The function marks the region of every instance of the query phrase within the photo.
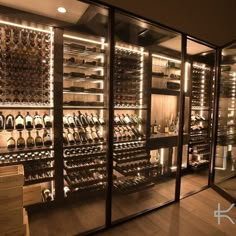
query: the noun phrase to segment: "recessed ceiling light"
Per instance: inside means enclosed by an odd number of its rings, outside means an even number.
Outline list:
[[[63,7],[59,7],[58,6],[57,11],[61,13],[66,13],[66,9]]]

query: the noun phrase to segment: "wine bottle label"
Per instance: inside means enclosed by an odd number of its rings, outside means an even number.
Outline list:
[[[24,125],[24,121],[23,117],[19,116],[18,116],[15,121],[16,123],[16,125]]]
[[[156,134],[158,133],[158,127],[159,126],[155,125],[153,127],[153,133]]]
[[[50,117],[49,116],[45,116],[44,119],[45,123],[50,123],[51,121]]]
[[[32,117],[28,116],[27,115],[25,119],[27,124],[32,124],[33,120]]]
[[[72,133],[68,133],[68,137],[69,141],[73,141],[74,139]]]
[[[35,125],[42,125],[42,120],[40,116],[35,116]]]
[[[126,124],[130,123],[130,119],[126,116],[125,115],[124,120]]]

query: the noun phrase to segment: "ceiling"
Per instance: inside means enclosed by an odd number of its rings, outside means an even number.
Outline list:
[[[55,19],[63,21],[70,23],[77,23],[78,21],[87,9],[89,5],[75,0],[37,0],[39,1],[31,0],[21,0],[23,1],[15,0],[0,0],[0,5],[6,6],[33,13],[36,14],[41,15]],[[67,11],[65,14],[58,13],[57,8],[61,6],[66,7]]]
[[[158,0],[154,1],[149,0],[141,1],[137,4],[130,5],[134,0],[125,1],[103,0],[104,2],[108,2],[117,6],[141,15],[156,21],[162,22],[167,24],[173,20],[176,22],[170,26],[182,31],[219,46],[233,39],[233,27],[229,29],[226,27],[231,34],[225,34],[224,40],[219,38],[219,33],[222,37],[221,28],[218,26],[210,27],[211,21],[211,11],[217,6],[212,5],[213,9],[209,9],[207,18],[202,26],[201,25],[202,31],[199,36],[198,28],[202,18],[206,17],[205,15],[200,12],[196,12],[198,8],[193,7],[184,14],[179,14],[185,9],[182,3],[181,12],[179,8],[173,9],[173,4],[168,6],[168,11],[166,11],[167,6]],[[97,8],[85,3],[75,0],[42,0],[35,2],[35,0],[26,0],[22,1],[14,0],[0,0],[0,5],[10,7],[55,19],[77,25],[81,31],[97,36],[107,36],[107,11]],[[116,17],[115,33],[118,39],[125,42],[142,46],[153,46],[157,45],[180,52],[181,48],[181,37],[176,33],[155,27],[142,21],[141,22],[131,18],[127,18],[121,14],[117,14]],[[187,53],[192,55],[212,50],[210,48],[190,40],[187,41]],[[57,8],[61,6],[65,7],[68,11],[64,14],[58,13]],[[200,7],[208,7],[207,2],[210,0],[204,0],[205,4]],[[227,20],[221,18],[221,20],[221,25]],[[198,15],[198,22],[195,22],[196,14]],[[183,19],[182,24],[176,24]],[[153,9],[155,10],[155,18],[153,14]],[[189,24],[191,24],[191,28],[187,29]],[[142,10],[141,14],[139,11],[141,6]],[[204,31],[207,26],[207,33]],[[199,4],[200,4],[202,0],[198,0]],[[166,19],[162,19],[165,14]],[[226,11],[223,7],[222,12]],[[236,29],[235,31],[235,39],[236,37]],[[186,17],[191,15],[191,18]],[[165,0],[167,3],[169,0]],[[159,14],[161,10],[162,14]]]
[[[136,14],[164,25],[188,34],[189,35],[218,46],[222,46],[236,39],[235,14],[236,4],[235,0],[220,1],[210,0],[196,0],[198,1],[183,0],[179,1],[175,0],[147,0],[143,1],[131,0],[124,1],[110,0],[100,0],[103,2]]]

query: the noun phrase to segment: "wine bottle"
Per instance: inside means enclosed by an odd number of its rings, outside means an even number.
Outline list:
[[[33,137],[32,138],[31,133],[32,132],[28,131],[28,136],[26,141],[26,145],[28,148],[32,148],[36,145],[35,144]]]
[[[75,141],[73,135],[68,128],[67,133],[68,140],[70,145],[74,145],[75,143]]]
[[[64,128],[68,129],[69,127],[68,119],[67,118],[64,114],[63,116],[63,124]]]
[[[28,111],[27,114],[25,117],[25,128],[30,131],[31,130],[33,129],[33,119],[31,115],[30,115]]]
[[[36,131],[36,135],[35,142],[36,147],[37,147],[39,148],[43,146],[43,142],[42,138],[39,134],[39,131]]]
[[[92,139],[96,142],[100,141],[99,140],[98,136],[96,132],[96,129],[95,128],[91,128],[91,133]]]
[[[82,124],[81,124],[79,119],[78,116],[77,117],[75,113],[73,113],[73,116],[76,127],[82,127]]]
[[[4,127],[5,119],[4,114],[3,116],[2,112],[0,112],[0,132],[3,131]]]
[[[74,129],[73,132],[73,136],[76,143],[79,144],[81,142],[80,137],[77,131]]]
[[[6,116],[5,127],[5,129],[8,131],[13,131],[14,127],[14,119],[13,115],[9,114]]]
[[[36,129],[39,130],[43,128],[43,124],[42,117],[37,113],[39,112],[36,112],[34,118],[34,124]]]
[[[158,126],[156,120],[155,120],[152,126],[152,134],[157,134],[158,132]]]
[[[80,123],[81,123],[83,127],[87,127],[88,125],[88,123],[85,116],[83,115],[85,114],[83,114],[79,111],[78,110],[79,116]]]
[[[91,117],[89,114],[85,113],[86,119],[88,123],[89,126],[92,127],[95,125],[93,121],[92,115]]]
[[[96,115],[91,113],[92,119],[95,126],[99,126],[100,124],[100,123],[97,116]]]
[[[100,125],[104,126],[105,124],[104,118],[100,116],[98,116],[98,120],[100,124]]]
[[[41,191],[43,192],[42,193],[43,199],[45,202],[52,201],[53,200],[51,192],[49,189],[45,189]]]
[[[93,140],[90,130],[87,128],[89,127],[85,128],[86,136],[88,142],[91,143],[93,142]]]
[[[24,119],[20,112],[18,112],[18,114],[15,119],[15,126],[16,130],[21,131],[24,129],[25,124],[24,123]]]
[[[11,134],[11,136],[7,141],[7,149],[10,150],[10,151],[15,149],[16,145],[15,139],[13,138],[13,134]]]
[[[25,147],[25,141],[23,137],[22,138],[22,133],[20,130],[19,135],[19,136],[17,140],[17,148],[20,149],[24,149]]]
[[[70,129],[71,127],[72,129],[76,127],[76,125],[74,119],[71,115],[68,115],[67,118]]]
[[[114,115],[114,121],[115,125],[121,125],[121,123],[120,119],[118,115]]]
[[[67,132],[63,131],[63,143],[65,146],[69,144],[68,138],[66,133]]]
[[[50,135],[46,129],[45,128],[43,136],[43,140],[44,146],[48,147],[52,146],[52,140]]]
[[[52,128],[52,121],[49,115],[45,112],[44,116],[43,117],[44,125],[46,129],[48,129]]]
[[[122,113],[123,119],[126,125],[132,124],[131,119],[130,119],[128,114],[125,115],[123,114]]]
[[[96,132],[98,137],[100,141],[104,141],[104,134],[102,130],[97,129]]]
[[[83,144],[87,143],[87,140],[86,133],[83,127],[82,126],[79,130],[79,133],[80,139]]]

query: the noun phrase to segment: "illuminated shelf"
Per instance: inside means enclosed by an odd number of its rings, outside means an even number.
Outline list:
[[[72,91],[68,91],[64,90],[63,93],[66,94],[75,94],[90,95],[102,95],[105,93],[101,92],[100,93],[94,92],[82,92]]]
[[[151,91],[152,94],[163,95],[178,96],[180,95],[180,91],[167,89],[168,88],[162,88],[164,89],[160,88],[152,88]]]
[[[88,77],[82,77],[84,78],[78,77],[68,76],[64,76],[63,79],[66,80],[76,81],[83,82],[99,83],[104,82],[104,79],[95,79]]]
[[[105,69],[105,68],[104,66],[94,65],[87,64],[73,63],[64,63],[63,66],[66,67],[76,68],[85,69],[101,70]]]
[[[107,109],[107,107],[101,106],[68,106],[64,105],[63,108],[64,109],[84,109],[88,110],[101,109]]]
[[[52,106],[48,106],[34,105],[19,105],[21,104],[17,105],[10,105],[0,104],[0,109],[53,109],[53,107]]]

